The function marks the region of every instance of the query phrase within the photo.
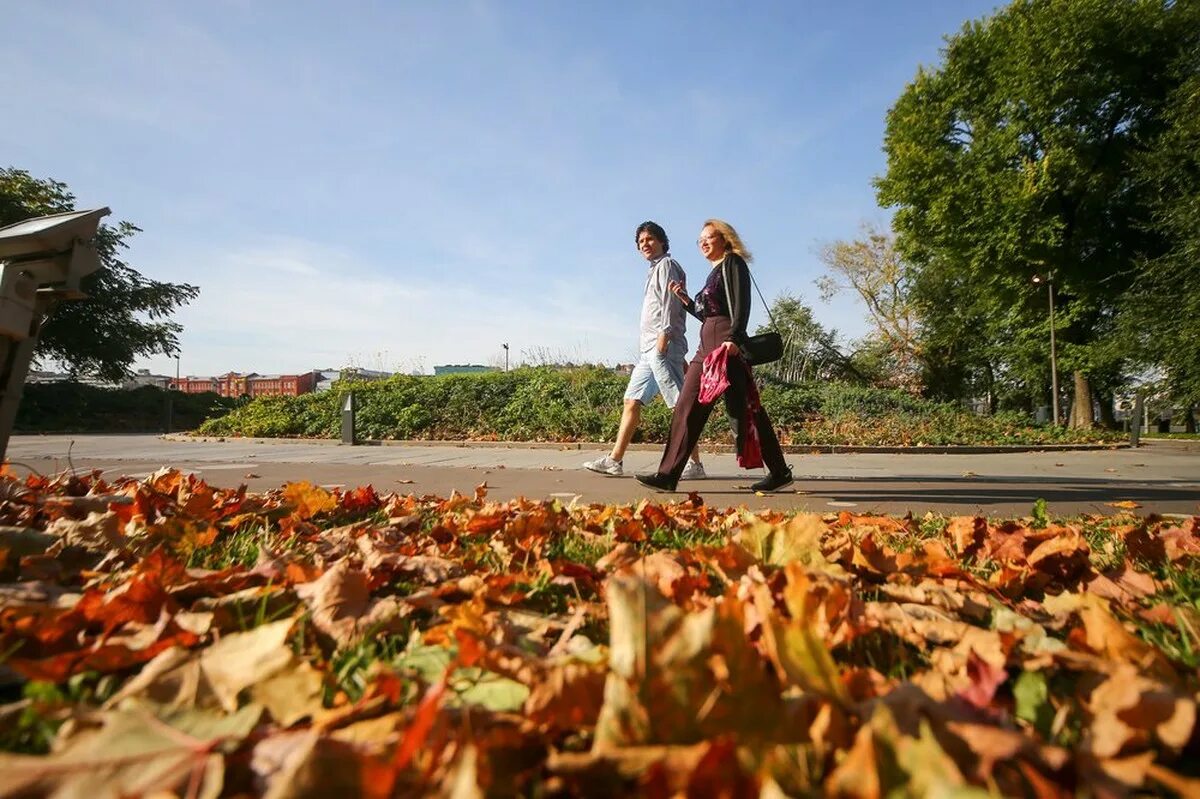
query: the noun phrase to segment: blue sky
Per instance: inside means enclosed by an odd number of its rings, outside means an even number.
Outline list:
[[[734,223],[756,256],[755,273],[768,299],[787,291],[809,302],[820,322],[851,339],[866,332],[863,309],[850,296],[823,304],[813,283],[823,272],[814,252],[821,242],[855,236],[862,220],[886,221],[870,183],[885,167],[881,146],[885,113],[922,64],[937,64],[944,36],[997,7],[991,0],[832,2],[352,2],[15,2],[0,3],[10,36],[0,57],[9,122],[0,128],[0,162],[68,183],[82,208],[104,205],[141,228],[127,259],[148,277],[199,284],[201,297],[180,312],[183,373],[284,372],[349,365],[414,372],[445,363],[503,363],[502,341],[510,344],[512,361],[570,360],[612,363],[633,361],[644,263],[634,248],[634,228],[647,217],[663,223],[695,290],[708,269],[693,244],[704,219],[715,215]],[[134,365],[173,375],[176,361],[160,356]],[[756,304],[752,325],[766,318]]]

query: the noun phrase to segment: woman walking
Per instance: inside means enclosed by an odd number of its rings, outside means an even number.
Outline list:
[[[741,362],[741,348],[747,340],[751,279],[747,263],[752,257],[733,227],[721,220],[711,219],[704,224],[698,242],[701,252],[713,267],[703,288],[694,299],[687,297],[682,283],[672,282],[670,288],[680,299],[686,310],[702,322],[699,348],[690,363],[672,417],[670,436],[657,472],[636,477],[642,484],[659,491],[674,491],[691,452],[698,441],[712,409],[712,403],[700,403],[701,384],[706,358],[718,348],[726,348],[728,385],[723,394],[736,437],[738,452],[745,453],[752,426],[757,435],[763,462],[770,471],[767,476],[750,487],[757,492],[776,491],[792,483],[793,478],[765,409],[750,399],[754,393],[750,368]]]

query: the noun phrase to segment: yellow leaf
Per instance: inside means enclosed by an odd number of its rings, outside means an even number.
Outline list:
[[[283,490],[285,500],[295,508],[293,513],[301,519],[308,519],[320,513],[331,511],[336,507],[336,500],[331,493],[306,481],[287,484]]]

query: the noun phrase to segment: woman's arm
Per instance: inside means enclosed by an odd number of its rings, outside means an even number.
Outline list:
[[[669,284],[670,291],[678,298],[684,310],[698,320],[703,321],[705,317],[704,310],[701,306],[693,301],[687,294],[682,281],[671,281]]]
[[[750,276],[747,264],[738,254],[730,253],[726,259],[725,277],[728,282],[730,307],[731,329],[728,340],[740,346],[748,339],[747,327],[750,311]]]

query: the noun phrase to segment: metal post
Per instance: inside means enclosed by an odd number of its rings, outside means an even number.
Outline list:
[[[1059,394],[1057,373],[1056,352],[1055,321],[1053,280],[1047,280],[1048,290],[1051,356],[1052,402],[1053,423],[1055,427],[1060,423],[1059,406]]]
[[[505,366],[504,370],[506,373],[509,369],[509,343],[503,343],[502,346],[505,352]]]
[[[356,409],[354,392],[347,392],[342,407],[341,442],[348,445],[353,445],[357,444],[355,433],[355,415]]]
[[[1142,417],[1143,409],[1143,396],[1140,391],[1136,393],[1134,406],[1130,420],[1131,446],[1135,448],[1139,446],[1141,425],[1143,421]]]

